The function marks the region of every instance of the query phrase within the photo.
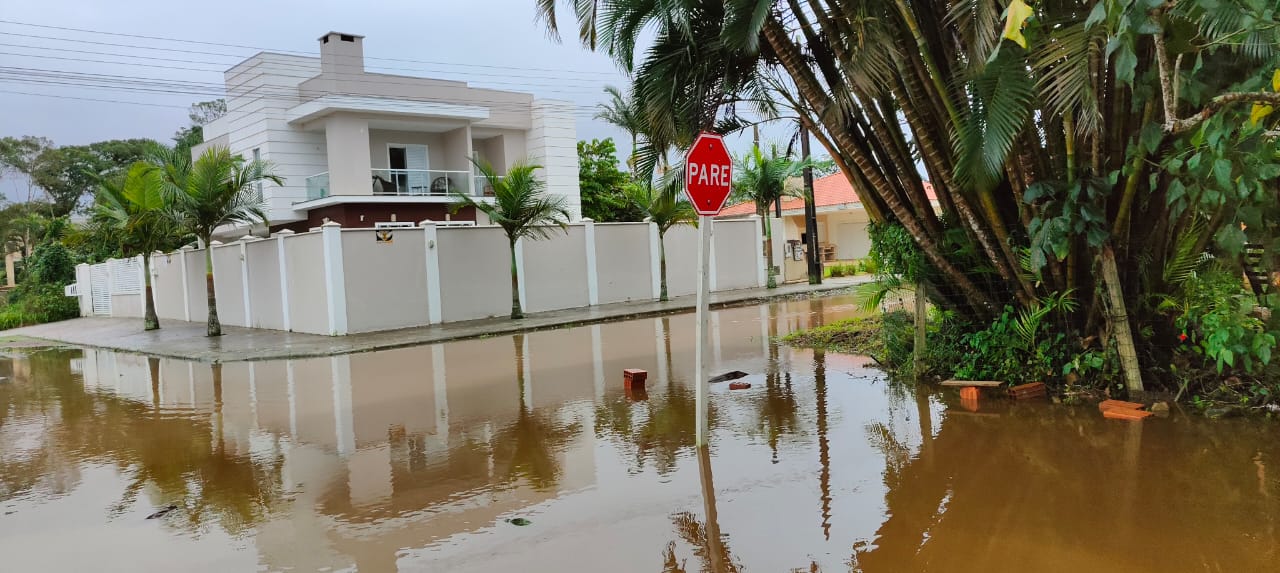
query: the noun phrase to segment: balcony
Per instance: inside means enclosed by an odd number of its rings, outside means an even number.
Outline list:
[[[328,172],[323,172],[306,178],[306,182],[307,200],[314,200],[329,196],[329,176]]]
[[[466,171],[393,169],[371,169],[371,195],[385,196],[446,197],[456,194],[475,196],[492,196],[493,192],[492,187],[485,177]],[[329,182],[329,172],[323,172],[306,178],[307,201],[320,199],[332,195]]]

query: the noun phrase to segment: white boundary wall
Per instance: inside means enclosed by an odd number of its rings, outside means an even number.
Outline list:
[[[391,230],[391,241],[380,241],[374,229],[344,229],[332,222],[306,233],[281,232],[268,239],[249,237],[227,244],[213,243],[211,255],[220,320],[229,325],[333,335],[379,331],[508,315],[511,307],[511,249],[504,232],[496,226],[448,227],[427,220],[417,227]],[[526,313],[622,302],[656,300],[659,295],[659,240],[656,225],[649,223],[596,223],[585,219],[564,229],[549,228],[550,238],[517,242],[514,263],[521,280],[518,296]],[[206,280],[206,251],[189,247],[175,252],[153,254],[151,270],[157,313],[163,319],[201,322],[207,319]],[[764,286],[761,218],[714,220],[711,289],[718,291]],[[697,231],[689,225],[668,230],[665,239],[670,297],[693,294],[696,282]],[[111,316],[141,317],[144,299],[133,281],[109,280],[108,285],[127,285],[128,292],[111,292]],[[88,264],[77,269],[83,315],[93,314]],[[140,269],[141,258],[108,261],[110,269]]]

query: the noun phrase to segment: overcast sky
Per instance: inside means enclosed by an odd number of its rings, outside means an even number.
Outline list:
[[[149,0],[9,0],[0,14],[0,136],[40,135],[62,146],[103,140],[145,137],[169,142],[175,130],[187,124],[187,105],[220,96],[209,90],[197,93],[187,84],[171,93],[92,87],[47,76],[49,72],[75,72],[222,85],[222,71],[259,50],[298,52],[318,56],[318,36],[330,30],[365,35],[366,66],[371,71],[462,80],[478,86],[527,92],[539,97],[569,100],[578,104],[578,138],[614,137],[625,155],[626,138],[619,130],[591,118],[607,84],[624,85],[626,81],[606,55],[585,51],[572,36],[560,44],[549,39],[542,25],[534,21],[535,0],[437,0],[358,2],[327,0],[224,0],[211,4]],[[6,179],[0,186],[10,198],[26,198],[26,184]],[[191,40],[199,43],[152,40],[138,36]]]

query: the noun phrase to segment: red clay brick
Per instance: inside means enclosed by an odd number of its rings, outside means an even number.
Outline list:
[[[1114,408],[1101,411],[1105,418],[1111,419],[1134,420],[1140,420],[1153,414],[1148,411],[1123,408]]]
[[[1100,410],[1104,412],[1108,410],[1116,409],[1135,410],[1140,409],[1144,406],[1140,403],[1138,403],[1110,399],[1100,402],[1098,406]]]

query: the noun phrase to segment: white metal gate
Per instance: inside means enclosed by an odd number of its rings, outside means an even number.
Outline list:
[[[93,314],[98,315],[111,315],[111,291],[109,263],[102,263],[91,266],[91,273],[90,290]]]

